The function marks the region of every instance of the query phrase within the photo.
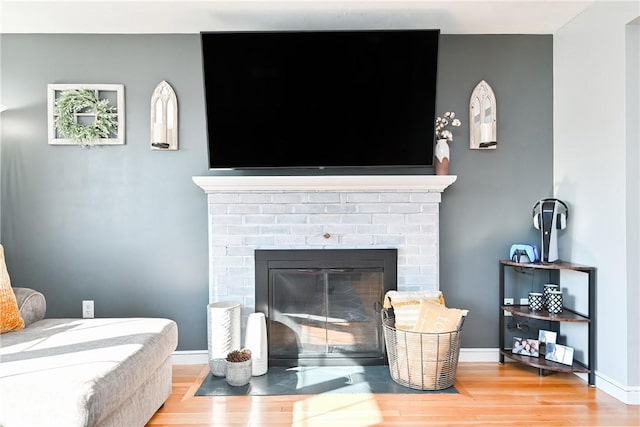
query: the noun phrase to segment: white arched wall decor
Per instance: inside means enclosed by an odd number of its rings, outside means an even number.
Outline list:
[[[175,92],[171,86],[166,81],[162,81],[156,87],[152,94],[150,108],[150,129],[151,149],[164,151],[169,150],[178,150],[178,106]]]
[[[486,81],[482,80],[476,86],[473,91],[470,99],[469,108],[470,149],[497,149],[497,135],[496,131],[497,123],[497,105],[495,95],[491,87]]]

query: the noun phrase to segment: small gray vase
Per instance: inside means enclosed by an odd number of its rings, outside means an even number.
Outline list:
[[[242,362],[226,362],[226,380],[229,385],[234,386],[243,386],[249,383],[252,376],[252,359]]]
[[[209,364],[211,372],[214,376],[223,377],[226,375],[226,366],[227,362],[226,359],[222,358],[215,358],[209,360]]]

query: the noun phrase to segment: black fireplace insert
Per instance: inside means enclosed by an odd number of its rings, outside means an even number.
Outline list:
[[[397,249],[305,249],[301,250],[255,250],[256,275],[255,300],[256,311],[265,313],[267,325],[269,364],[273,366],[371,365],[387,363],[380,316],[382,300],[386,292],[397,288]]]

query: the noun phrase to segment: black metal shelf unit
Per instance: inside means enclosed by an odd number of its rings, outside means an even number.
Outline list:
[[[561,261],[550,263],[519,263],[508,260],[499,260],[500,272],[499,276],[500,284],[499,294],[500,302],[499,322],[500,326],[499,340],[500,354],[500,363],[504,363],[505,356],[518,362],[538,368],[542,376],[545,370],[564,372],[579,372],[588,374],[588,382],[589,386],[595,386],[596,336],[595,312],[596,302],[596,277],[597,269],[593,267]],[[588,277],[588,313],[580,313],[570,307],[563,307],[562,313],[554,314],[545,310],[539,311],[531,311],[527,305],[504,305],[505,291],[505,268],[515,268],[541,270],[549,270],[558,280],[560,270],[571,270],[585,273]],[[566,365],[544,359],[544,355],[537,357],[523,356],[512,353],[510,348],[505,345],[505,311],[521,317],[549,321],[549,329],[559,332],[561,324],[566,322],[581,323],[586,323],[588,330],[588,358],[586,363],[574,359],[573,365]]]

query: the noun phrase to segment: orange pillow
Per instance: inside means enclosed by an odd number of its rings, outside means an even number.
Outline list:
[[[4,249],[2,245],[0,245],[0,333],[16,330],[23,329],[25,325],[20,313],[14,293],[11,284],[7,268],[6,267],[4,255]]]

